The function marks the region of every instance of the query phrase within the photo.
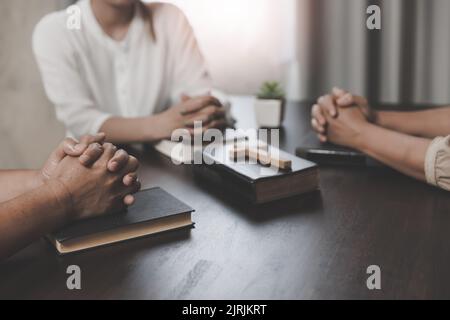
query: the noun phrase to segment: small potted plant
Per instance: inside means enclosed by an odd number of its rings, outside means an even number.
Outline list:
[[[284,119],[285,109],[285,95],[284,91],[279,83],[275,81],[271,81],[263,83],[257,96],[255,103],[255,108],[256,120],[260,128],[280,128]]]

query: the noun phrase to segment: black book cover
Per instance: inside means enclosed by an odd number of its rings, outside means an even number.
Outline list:
[[[355,166],[373,166],[378,167],[383,166],[381,163],[357,150],[356,150],[327,143],[318,146],[310,147],[301,147],[297,148],[296,153],[299,156],[314,162],[320,165],[332,165]]]
[[[280,158],[292,161],[292,170],[283,170],[271,167],[265,167],[253,162],[245,161],[234,161],[230,156],[230,152],[233,147],[232,145],[225,145],[223,146],[209,150],[205,150],[203,153],[204,160],[215,163],[211,166],[213,167],[220,166],[231,173],[237,175],[250,182],[255,182],[259,180],[273,179],[279,177],[296,174],[304,171],[317,169],[317,165],[314,163],[283,151],[282,150],[278,150]]]
[[[126,211],[77,222],[59,231],[52,235],[54,239],[61,243],[68,240],[106,231],[129,225],[141,223],[162,218],[195,211],[190,207],[162,189],[158,187],[140,191],[135,195],[136,199],[135,204],[127,209]]]
[[[204,181],[210,185],[222,190],[226,190],[238,198],[242,198],[254,204],[268,201],[266,200],[258,199],[256,188],[256,184],[263,181],[283,179],[290,176],[299,175],[310,171],[315,172],[318,168],[316,164],[307,160],[302,159],[283,151],[279,150],[280,157],[292,161],[292,170],[280,170],[270,167],[265,167],[259,164],[246,161],[235,161],[231,159],[230,152],[233,147],[232,145],[225,145],[209,150],[204,150],[202,154],[204,162],[204,165],[193,165],[195,177]]]

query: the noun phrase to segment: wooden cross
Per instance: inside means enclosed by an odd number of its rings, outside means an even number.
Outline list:
[[[263,165],[269,166],[273,166],[283,170],[292,170],[292,160],[281,159],[280,157],[274,157],[268,150],[268,146],[260,145],[258,142],[258,147],[252,147],[247,145],[244,147],[240,147],[236,145],[230,150],[230,157],[234,162],[238,159],[250,159],[258,162]]]

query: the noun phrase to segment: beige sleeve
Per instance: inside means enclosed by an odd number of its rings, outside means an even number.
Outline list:
[[[450,136],[446,137],[439,137],[433,140],[428,149],[426,154],[425,163],[425,173],[427,181],[430,184],[441,188],[450,191]]]

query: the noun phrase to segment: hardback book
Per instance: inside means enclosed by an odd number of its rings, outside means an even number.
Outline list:
[[[282,161],[289,163],[289,170],[283,170],[270,166],[265,166],[257,162],[247,159],[244,161],[236,161],[229,156],[233,146],[228,144],[214,149],[205,149],[203,153],[204,165],[193,165],[195,176],[202,181],[213,184],[219,188],[231,193],[252,204],[261,204],[294,196],[313,191],[319,189],[319,173],[318,166],[312,162],[298,157],[278,149],[276,153]]]
[[[190,215],[195,211],[190,207],[162,189],[157,187],[141,191],[135,195],[136,199],[135,204],[123,212],[101,216],[96,218],[80,221],[66,227],[53,234],[47,236],[48,240],[54,245],[60,254],[65,254],[111,244],[176,229],[187,228],[194,226]]]

